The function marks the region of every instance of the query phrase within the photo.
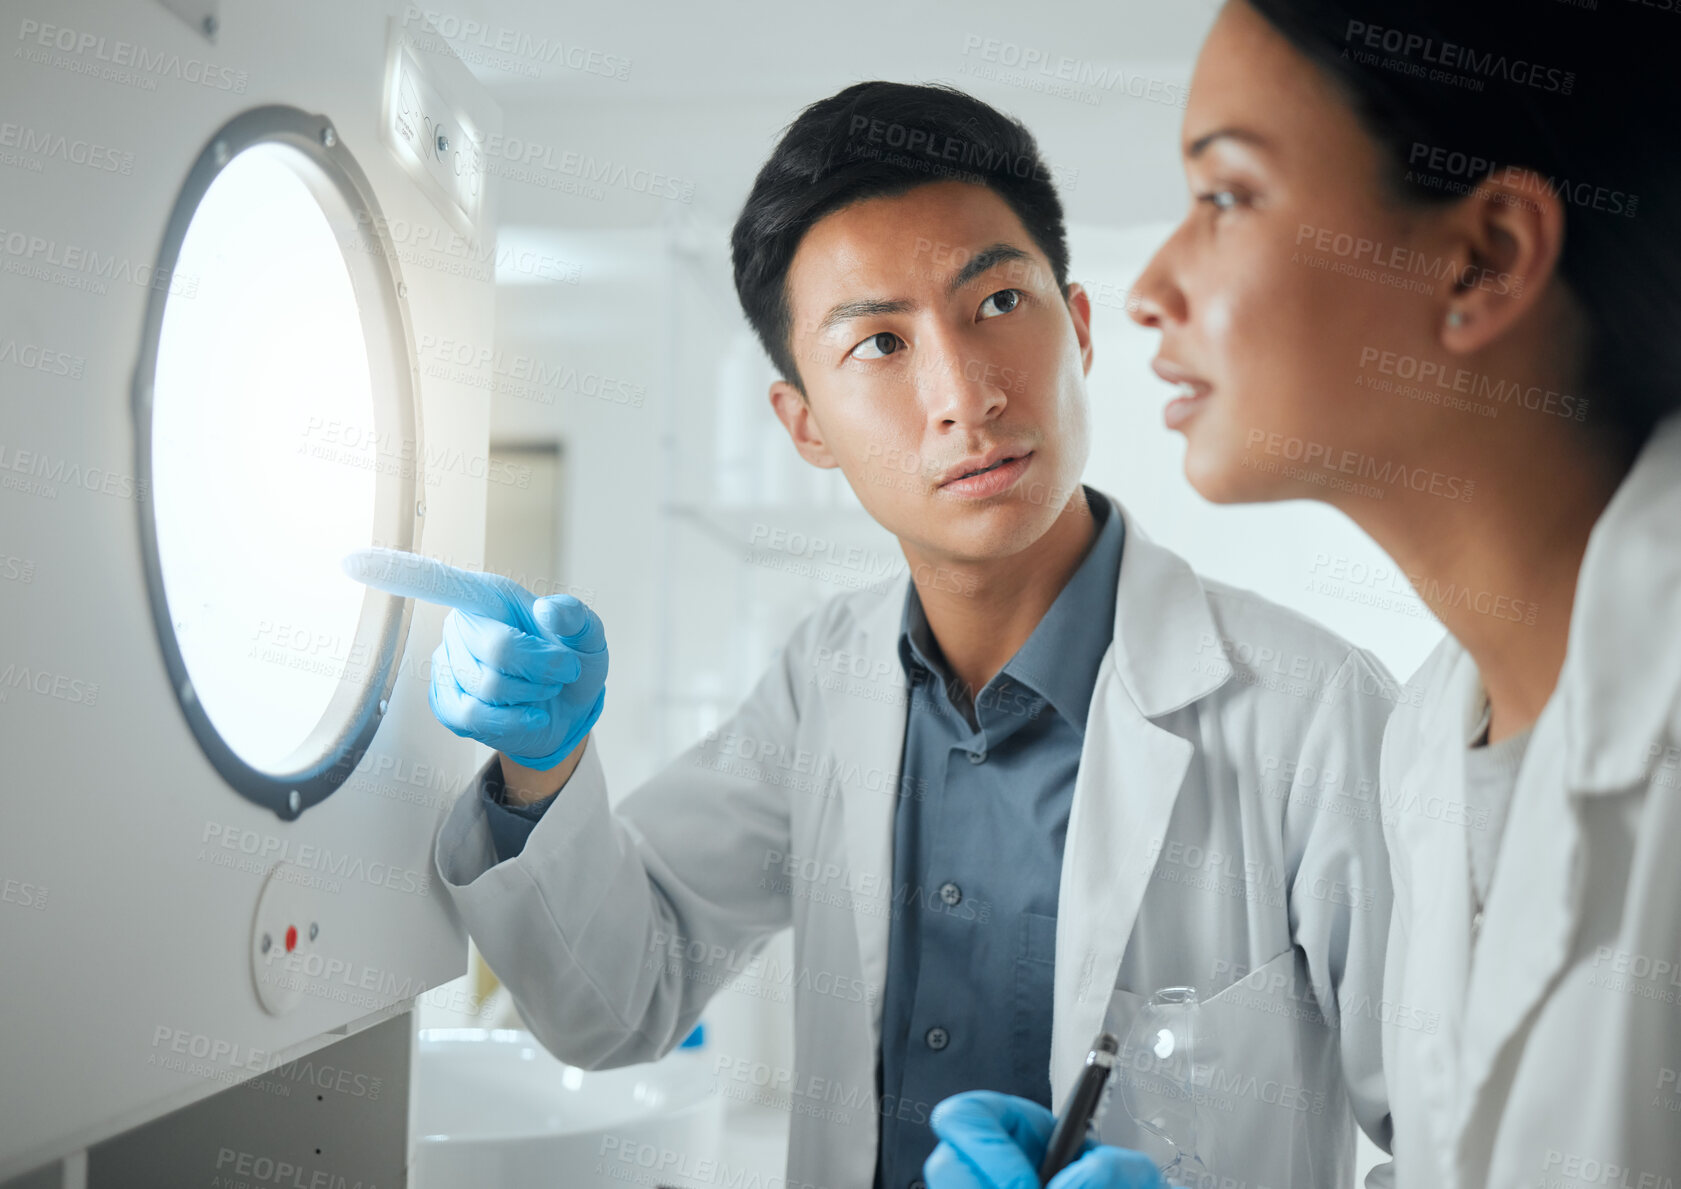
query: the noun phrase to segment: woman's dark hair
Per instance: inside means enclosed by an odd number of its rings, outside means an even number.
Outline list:
[[[1601,415],[1638,439],[1681,404],[1681,130],[1673,73],[1681,47],[1681,0],[1244,0],[1337,85],[1388,157],[1387,185],[1392,199],[1421,204],[1458,200],[1484,178],[1511,169],[1529,169],[1563,204],[1566,231],[1558,273],[1583,307],[1590,328],[1585,380]]]
[[[803,390],[790,347],[791,314],[786,291],[786,274],[802,236],[825,215],[865,199],[899,195],[921,185],[954,179],[991,188],[1010,206],[1049,261],[1057,284],[1066,294],[1068,258],[1062,205],[1033,137],[1021,123],[955,88],[874,81],[855,84],[806,108],[788,128],[757,177],[732,233],[735,285],[743,310],[781,376]]]

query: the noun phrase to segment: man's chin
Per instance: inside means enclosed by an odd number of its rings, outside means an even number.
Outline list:
[[[953,566],[982,565],[1011,558],[1033,545],[1048,532],[1056,520],[1057,509],[1045,503],[1007,497],[998,497],[984,502],[942,508],[921,525],[921,531],[910,538],[923,543],[917,550]]]

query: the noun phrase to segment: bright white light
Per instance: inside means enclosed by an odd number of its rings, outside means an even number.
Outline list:
[[[269,143],[236,155],[211,185],[187,228],[176,275],[198,280],[195,296],[170,296],[163,317],[155,377],[152,458],[157,533],[163,580],[179,645],[199,701],[223,739],[250,765],[274,774],[317,725],[346,669],[364,678],[372,661],[353,644],[364,592],[339,570],[338,558],[372,539],[377,467],[401,465],[401,445],[376,439],[368,354],[351,277],[334,229],[299,172],[316,168],[300,152]]]

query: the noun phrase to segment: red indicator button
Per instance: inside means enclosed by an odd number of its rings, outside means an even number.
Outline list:
[[[295,926],[288,926],[285,936],[285,948],[288,953],[293,952],[296,946],[298,937],[298,932]]]

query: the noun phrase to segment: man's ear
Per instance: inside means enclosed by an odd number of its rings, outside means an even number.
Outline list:
[[[829,449],[807,399],[792,383],[779,379],[770,385],[769,398],[776,415],[787,431],[796,449],[804,460],[816,467],[830,469],[837,467],[839,463]]]
[[[1089,377],[1093,356],[1093,345],[1091,333],[1091,305],[1089,296],[1078,282],[1070,282],[1066,305],[1070,313],[1082,359],[1084,373]]]
[[[1549,285],[1557,273],[1565,232],[1565,215],[1562,202],[1543,179],[1529,170],[1505,169],[1483,180],[1472,193],[1455,206],[1450,218],[1450,254],[1456,274],[1448,280],[1441,316],[1441,343],[1450,351],[1466,355],[1482,350],[1536,308],[1556,287]]]

